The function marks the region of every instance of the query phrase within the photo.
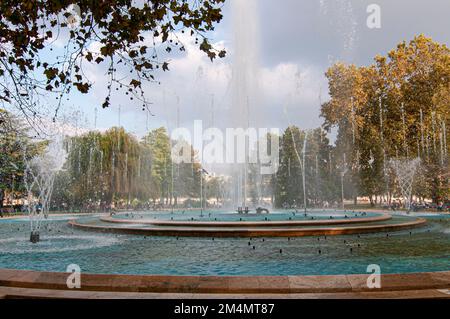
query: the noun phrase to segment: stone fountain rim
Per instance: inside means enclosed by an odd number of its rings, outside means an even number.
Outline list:
[[[217,221],[210,221],[206,222],[200,221],[170,221],[166,220],[162,221],[145,219],[141,220],[120,219],[109,216],[105,216],[100,218],[101,221],[111,223],[136,224],[163,226],[174,226],[178,227],[182,226],[195,227],[256,227],[279,226],[299,226],[322,225],[339,225],[343,224],[366,223],[384,221],[392,219],[392,215],[385,213],[379,213],[379,216],[358,218],[345,218],[321,220],[283,221],[233,221],[229,222]]]

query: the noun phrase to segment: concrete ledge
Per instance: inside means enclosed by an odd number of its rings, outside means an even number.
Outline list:
[[[147,293],[125,292],[93,292],[89,291],[36,289],[22,288],[0,287],[0,299],[98,299],[227,299],[294,299],[427,299],[450,299],[450,294],[438,289],[415,290],[399,291],[391,291],[355,292],[333,293],[269,294],[205,294],[173,293]]]
[[[441,272],[381,275],[381,289],[370,289],[365,285],[369,275],[303,276],[190,276],[127,275],[81,274],[81,289],[68,289],[66,285],[67,273],[1,269],[0,274],[0,293],[6,296],[15,294],[8,294],[8,290],[17,292],[21,289],[31,289],[46,290],[50,295],[55,293],[47,291],[64,291],[68,294],[86,292],[96,293],[121,294],[132,294],[137,297],[141,294],[160,294],[168,297],[172,294],[187,294],[196,295],[200,294],[221,295],[237,294],[250,295],[281,295],[304,294],[321,294],[338,297],[340,293],[355,297],[375,295],[397,297],[408,295],[420,296],[422,291],[434,297],[450,298],[450,294],[442,292],[450,288],[450,271]],[[63,293],[58,293],[63,297]]]
[[[100,218],[101,221],[112,223],[137,224],[163,226],[190,227],[256,227],[279,226],[300,226],[323,225],[336,225],[345,224],[366,223],[390,220],[393,216],[383,213],[379,216],[359,218],[320,220],[285,221],[246,221],[224,222],[181,221],[135,220],[114,218],[110,216]]]
[[[382,232],[387,232],[423,226],[427,220],[423,218],[417,218],[416,220],[403,223],[380,225],[356,226],[351,227],[317,228],[239,228],[234,229],[214,227],[216,228],[200,227],[182,228],[180,227],[154,228],[118,227],[82,224],[75,221],[69,221],[69,225],[81,229],[100,232],[153,236],[206,237],[266,237],[293,237],[333,235],[339,235]]]

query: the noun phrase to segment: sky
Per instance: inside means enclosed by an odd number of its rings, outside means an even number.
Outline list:
[[[64,107],[63,114],[82,114],[76,123],[84,128],[105,130],[110,127],[120,125],[138,136],[143,136],[149,129],[165,126],[172,130],[178,125],[191,128],[195,120],[203,120],[204,126],[223,127],[229,125],[230,112],[239,116],[240,110],[233,106],[233,73],[242,50],[253,50],[248,55],[251,59],[253,78],[257,82],[256,89],[252,90],[252,105],[249,112],[255,126],[282,129],[294,123],[303,129],[311,129],[321,126],[320,104],[328,99],[327,81],[324,74],[329,66],[338,61],[360,65],[369,65],[377,54],[385,54],[400,42],[411,40],[414,36],[422,33],[441,43],[450,44],[450,0],[292,0],[227,0],[223,9],[224,19],[208,37],[216,46],[227,50],[227,57],[211,62],[194,44],[188,36],[180,34],[187,53],[171,57],[169,72],[155,74],[161,84],[146,83],[144,87],[146,95],[152,102],[151,115],[123,95],[113,96],[111,108],[102,110],[101,105],[106,94],[105,70],[98,66],[89,66],[86,71],[89,79],[95,83],[89,95],[73,94]],[[370,29],[366,22],[369,15],[366,8],[371,4],[377,4],[381,10],[381,29]],[[239,7],[235,1],[246,1],[253,5]],[[244,44],[240,47],[236,44],[243,40]]]

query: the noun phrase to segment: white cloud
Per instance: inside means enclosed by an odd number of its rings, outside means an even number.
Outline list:
[[[196,119],[202,119],[207,126],[213,122],[215,126],[228,126],[232,117],[230,113],[232,96],[231,82],[232,78],[232,48],[227,47],[228,55],[225,59],[217,59],[212,63],[204,52],[200,51],[192,38],[184,33],[178,35],[186,50],[183,54],[176,54],[169,63],[170,72],[157,72],[156,77],[162,83],[144,83],[143,87],[147,96],[153,103],[151,110],[155,117],[147,116],[138,103],[130,100],[122,91],[114,92],[111,108],[99,116],[99,126],[118,125],[118,106],[121,105],[121,124],[138,135],[143,135],[147,129],[163,125],[173,129],[179,121],[181,126],[191,126]],[[321,88],[326,84],[322,70],[311,65],[306,66],[293,63],[280,63],[272,67],[262,67],[257,70],[259,85],[257,104],[253,107],[251,117],[256,120],[255,126],[283,128],[289,124],[297,124],[310,127],[319,125],[319,96]],[[100,105],[105,97],[107,80],[105,66],[93,64],[86,64],[84,70],[89,79],[94,82],[92,93],[93,104]],[[226,47],[223,41],[214,44],[220,48]],[[91,50],[98,49],[98,45],[92,44]]]

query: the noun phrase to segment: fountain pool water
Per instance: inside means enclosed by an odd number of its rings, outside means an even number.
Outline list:
[[[202,214],[197,211],[178,211],[173,213],[161,212],[143,213],[135,212],[123,213],[113,216],[117,219],[128,219],[135,220],[137,223],[143,220],[160,220],[187,221],[216,222],[235,222],[258,221],[299,221],[341,219],[345,219],[345,216],[357,219],[377,216],[381,215],[379,213],[369,212],[355,212],[349,211],[347,212],[335,210],[324,211],[322,210],[312,210],[307,212],[306,214],[302,211],[287,210],[285,211],[275,211],[268,214],[258,214],[254,213],[244,214],[239,214],[234,212],[222,211],[218,211]]]
[[[43,221],[41,232],[45,234],[38,246],[22,239],[27,235],[27,222],[23,219],[0,220],[0,268],[25,269],[48,271],[65,271],[69,264],[78,264],[84,273],[127,274],[204,275],[317,275],[365,273],[368,264],[379,264],[383,273],[399,273],[441,271],[449,270],[450,250],[450,215],[435,214],[427,218],[427,224],[420,228],[389,233],[388,237],[385,232],[370,234],[335,236],[317,236],[293,238],[195,238],[158,237],[92,233],[71,228],[66,222],[70,219],[77,218],[80,222],[100,224],[97,216],[88,216],[84,217],[70,216],[66,218],[50,216],[48,220]],[[150,212],[146,213],[124,213],[114,217],[140,220],[141,216],[147,219],[171,220],[171,213]],[[204,212],[205,218],[235,219],[239,215],[223,212]],[[325,212],[315,211],[310,213],[318,218],[329,218],[330,213],[341,219],[344,212],[329,211]],[[199,218],[200,212],[177,212],[173,214],[181,219],[188,219],[193,216]],[[272,218],[292,216],[291,211],[268,215]],[[393,216],[394,221],[413,219],[408,216]]]

